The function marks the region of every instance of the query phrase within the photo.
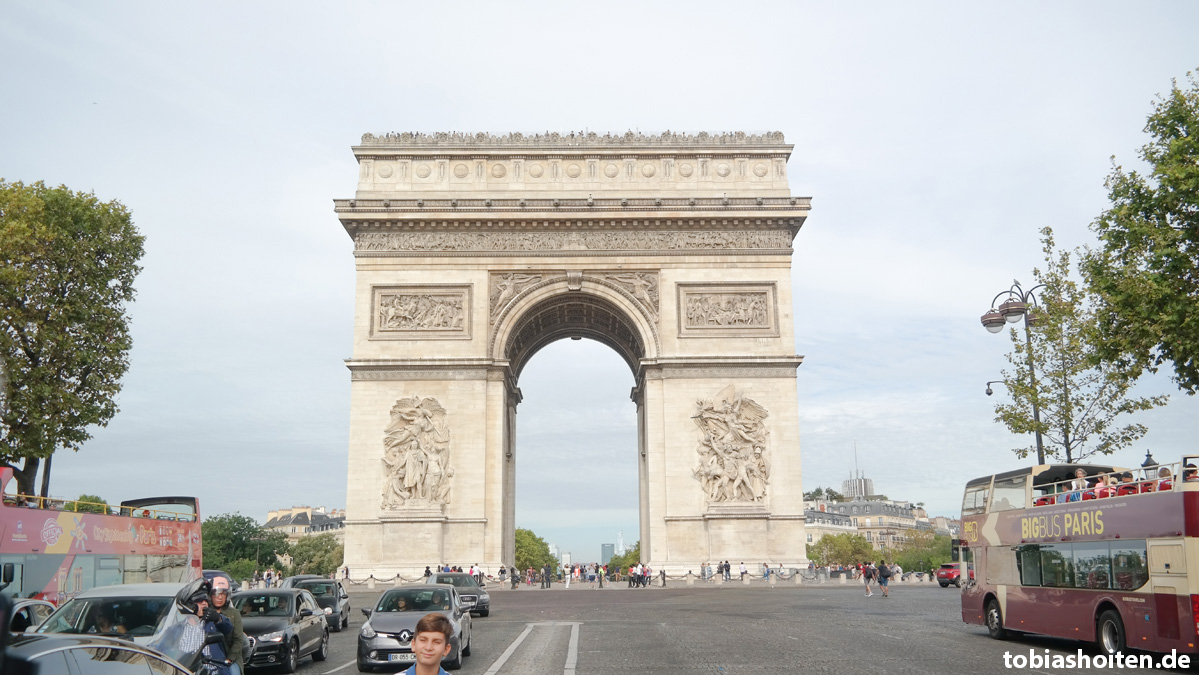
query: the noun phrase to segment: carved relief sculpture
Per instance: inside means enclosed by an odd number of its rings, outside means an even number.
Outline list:
[[[392,340],[433,339],[470,339],[471,288],[467,284],[442,285],[410,285],[376,286],[372,288],[371,339]]]
[[[659,285],[657,273],[635,272],[626,273],[606,273],[603,278],[618,284],[632,295],[649,313],[656,320],[658,316],[659,306]]]
[[[770,323],[768,312],[768,298],[766,292],[753,292],[751,293],[713,293],[688,295],[685,311],[687,328],[720,327],[768,327]]]
[[[539,274],[509,273],[501,273],[491,275],[490,304],[490,316],[492,324],[508,303],[527,287],[542,280],[543,276]]]
[[[582,232],[501,232],[489,233],[467,232],[359,232],[354,237],[356,250],[361,252],[438,251],[452,252],[598,250],[718,250],[723,251],[753,249],[788,250],[792,248],[792,233],[784,231],[761,230],[732,232],[716,231],[622,231]]]
[[[728,385],[712,400],[697,400],[697,414],[693,417],[699,430],[700,441],[698,446],[699,464],[692,474],[699,481],[709,503],[737,502],[752,503],[763,501],[769,481],[770,463],[767,443],[769,434],[764,421],[769,414],[761,405],[737,393],[733,385]]]
[[[458,295],[443,296],[381,293],[378,308],[377,326],[380,331],[398,330],[407,331],[436,330],[462,330],[464,326],[465,314],[462,297]]]
[[[422,398],[414,396],[398,400],[391,410],[391,420],[385,432],[382,462],[385,474],[382,495],[382,508],[391,510],[403,508],[439,506],[450,502],[450,488],[454,470],[450,467],[448,454],[450,437],[445,410],[434,398]]]

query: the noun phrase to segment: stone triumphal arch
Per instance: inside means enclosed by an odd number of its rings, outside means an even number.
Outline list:
[[[586,337],[607,344],[625,360],[634,375],[638,428],[640,530],[642,558],[656,569],[686,571],[709,559],[793,564],[805,558],[795,354],[790,271],[793,240],[808,214],[811,200],[790,196],[786,166],[792,149],[779,134],[545,135],[421,134],[365,135],[353,151],[360,167],[356,195],[335,202],[337,215],[353,240],[357,274],[353,357],[347,361],[352,383],[345,554],[354,576],[411,576],[433,563],[482,564],[491,571],[514,560],[517,382],[530,356],[557,339]]]

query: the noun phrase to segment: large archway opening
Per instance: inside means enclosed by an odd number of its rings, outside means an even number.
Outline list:
[[[611,349],[591,339],[563,339],[546,346],[524,367],[518,383],[522,394],[516,436],[515,525],[520,528],[530,529],[575,563],[602,561],[603,544],[632,546],[639,538],[638,440],[637,407],[628,397],[635,380],[620,356]]]
[[[505,553],[514,551],[514,531],[518,527],[532,530],[575,562],[603,562],[605,544],[613,544],[613,553],[640,540],[645,511],[644,418],[637,384],[642,375],[642,363],[654,344],[654,336],[637,317],[639,306],[619,291],[582,280],[533,290],[508,318],[502,330],[502,357],[507,360],[513,396],[506,432],[506,446],[512,454],[505,493]]]

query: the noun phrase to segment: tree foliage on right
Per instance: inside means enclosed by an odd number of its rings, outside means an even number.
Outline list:
[[[264,529],[250,517],[239,514],[223,514],[205,519],[202,524],[203,564],[205,569],[221,569],[233,575],[226,567],[241,561],[249,561],[255,565],[255,569],[264,569],[279,566],[278,555],[288,553],[290,549],[285,533]],[[240,573],[245,566],[245,562],[240,562],[237,568]]]
[[[290,553],[294,574],[316,574],[327,576],[333,573],[343,564],[344,554],[343,545],[337,543],[335,536],[331,533],[304,536],[291,547]]]
[[[872,560],[877,555],[869,541],[862,534],[842,533],[823,536],[813,544],[806,545],[808,558],[819,566],[832,565],[850,565],[860,562]]]
[[[1167,396],[1131,397],[1133,382],[1126,365],[1104,360],[1098,355],[1097,308],[1071,276],[1071,254],[1056,250],[1051,228],[1044,228],[1041,235],[1046,264],[1045,270],[1034,269],[1035,280],[1042,286],[1039,305],[1030,309],[1036,317],[1031,334],[1031,373],[1028,343],[1014,328],[1010,332],[1013,350],[1007,356],[1012,368],[1001,372],[1013,402],[995,404],[996,419],[1017,435],[1041,431],[1046,458],[1075,463],[1097,454],[1107,455],[1129,446],[1148,431],[1139,423],[1124,423],[1123,416],[1166,404]],[[1037,452],[1034,445],[1012,449],[1020,459]],[[1039,424],[1034,414],[1034,401],[1041,411]]]
[[[1181,89],[1175,81],[1169,94],[1157,101],[1144,129],[1152,138],[1138,154],[1150,167],[1147,175],[1115,166],[1106,181],[1111,207],[1091,225],[1103,245],[1086,253],[1083,269],[1092,292],[1098,297],[1100,340],[1097,344],[1097,357],[1117,363],[1135,378],[1144,369],[1154,372],[1167,361],[1173,364],[1173,379],[1181,389],[1192,395],[1199,391],[1199,74],[1188,73],[1190,89]]]
[[[530,530],[519,528],[515,530],[515,566],[518,571],[522,572],[530,568],[538,571],[547,564],[556,567],[558,562],[551,554],[548,545],[545,541]]]

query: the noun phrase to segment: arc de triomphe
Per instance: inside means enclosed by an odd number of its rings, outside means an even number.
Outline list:
[[[638,424],[638,461],[641,557],[656,570],[697,572],[702,561],[797,563],[806,559],[797,407],[795,346],[790,278],[792,242],[810,210],[810,199],[790,196],[786,165],[792,149],[780,134],[629,134],[619,135],[366,134],[353,151],[360,167],[356,196],[335,201],[336,213],[353,241],[357,275],[353,356],[347,362],[352,382],[345,561],[355,576],[413,576],[430,564],[482,564],[489,572],[514,561],[517,384],[523,367],[539,349],[558,339],[586,337],[606,344],[622,356],[634,374]]]

